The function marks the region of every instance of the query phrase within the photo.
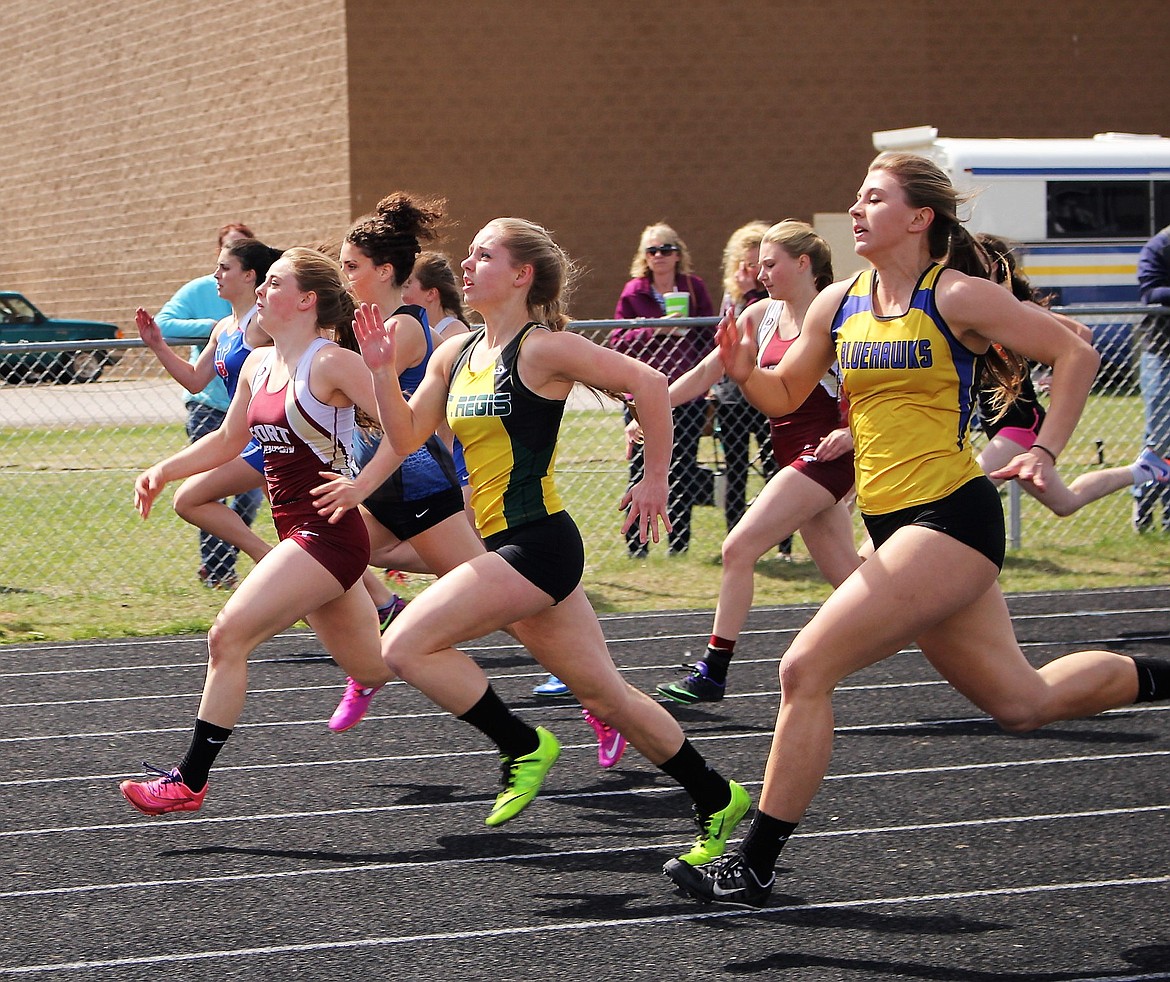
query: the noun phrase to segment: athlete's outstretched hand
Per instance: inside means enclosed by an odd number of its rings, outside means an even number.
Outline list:
[[[134,501],[136,509],[144,520],[148,518],[154,501],[167,482],[161,478],[161,473],[157,467],[152,467],[140,474],[135,483]]]
[[[1014,457],[1004,466],[987,474],[993,480],[1015,480],[1019,482],[1032,484],[1038,491],[1046,490],[1048,469],[1054,466],[1052,460],[1042,451],[1036,452],[1030,450]]]
[[[384,323],[378,304],[369,304],[362,302],[355,311],[352,324],[364,361],[372,373],[388,367],[393,368],[395,363],[397,321],[393,318]]]
[[[311,494],[315,496],[318,514],[326,518],[330,524],[336,524],[346,511],[360,504],[365,496],[356,488],[354,480],[329,471],[319,471],[320,476],[328,482],[311,489]]]
[[[755,367],[758,350],[755,327],[750,318],[742,318],[742,325],[738,323],[732,311],[728,311],[721,319],[716,329],[716,338],[725,372],[736,383],[744,383]]]
[[[644,478],[627,490],[619,505],[619,509],[627,509],[627,514],[621,530],[623,534],[632,527],[637,526],[640,542],[645,543],[651,540],[657,544],[660,540],[659,519],[667,532],[671,531],[672,527],[667,514],[667,494],[668,490],[666,482],[652,482]]]
[[[141,339],[148,348],[155,350],[160,345],[165,345],[160,329],[153,316],[140,306],[135,313],[136,326]]]

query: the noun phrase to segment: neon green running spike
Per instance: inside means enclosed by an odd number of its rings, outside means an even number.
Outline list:
[[[528,754],[517,758],[501,757],[503,790],[499,795],[491,812],[485,820],[485,824],[492,827],[498,826],[517,816],[536,796],[546,775],[559,757],[561,747],[556,737],[543,727],[537,727],[539,742],[538,749]]]
[[[696,821],[700,830],[693,846],[688,852],[677,858],[690,866],[699,866],[716,860],[724,854],[728,840],[751,807],[750,795],[743,787],[734,781],[730,781],[731,800],[725,808],[706,817],[696,813]]]

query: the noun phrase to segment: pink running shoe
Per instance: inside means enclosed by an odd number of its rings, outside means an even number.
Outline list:
[[[584,718],[595,731],[599,742],[598,749],[598,757],[599,765],[603,768],[611,768],[618,763],[627,745],[626,738],[617,730],[597,718],[586,709],[582,709]]]
[[[352,677],[348,677],[345,692],[328,723],[329,729],[335,732],[342,732],[356,725],[365,715],[372,697],[382,686],[367,688],[359,686]]]
[[[155,816],[175,811],[194,811],[200,809],[207,791],[207,786],[198,792],[192,791],[183,781],[179,770],[163,771],[144,762],[143,767],[161,776],[149,781],[123,781],[119,786],[122,794],[132,806],[146,815]]]

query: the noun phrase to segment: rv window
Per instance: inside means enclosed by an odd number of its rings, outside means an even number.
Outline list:
[[[1156,181],[1154,185],[1154,230],[1158,231],[1170,225],[1170,182],[1164,181]]]
[[[1150,233],[1149,212],[1149,183],[1125,181],[1049,181],[1047,185],[1047,225],[1049,238],[1147,237]]]

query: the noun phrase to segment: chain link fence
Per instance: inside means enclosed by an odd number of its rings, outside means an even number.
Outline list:
[[[157,584],[195,577],[198,561],[196,533],[169,510],[170,491],[165,492],[149,522],[140,521],[132,505],[133,481],[141,469],[186,445],[184,394],[136,340],[0,346],[4,380],[0,385],[0,592],[33,592],[64,600],[100,580],[132,597],[148,577]],[[584,391],[574,394],[567,412],[557,466],[559,487],[584,533],[591,571],[628,554],[616,505],[629,480],[622,406]],[[1075,436],[1061,456],[1060,470],[1067,483],[1083,472],[1130,463],[1142,447],[1145,425],[1136,369],[1135,325],[1142,319],[1140,307],[1064,309],[1092,324],[1104,355],[1102,369]],[[1050,546],[1092,546],[1104,537],[1131,533],[1133,491],[1118,491],[1065,518],[1058,518],[1027,495],[1012,494],[1010,484],[1004,491],[1013,546],[1042,550]],[[727,457],[720,441],[720,422],[702,405],[696,420],[697,466],[675,467],[676,499],[693,504],[690,553],[710,563],[726,534]],[[749,441],[744,494],[750,500],[770,474],[756,436]],[[574,328],[601,341],[621,322],[581,322]],[[265,504],[255,526],[265,538],[275,540]],[[709,325],[713,320],[691,319],[677,327]]]

